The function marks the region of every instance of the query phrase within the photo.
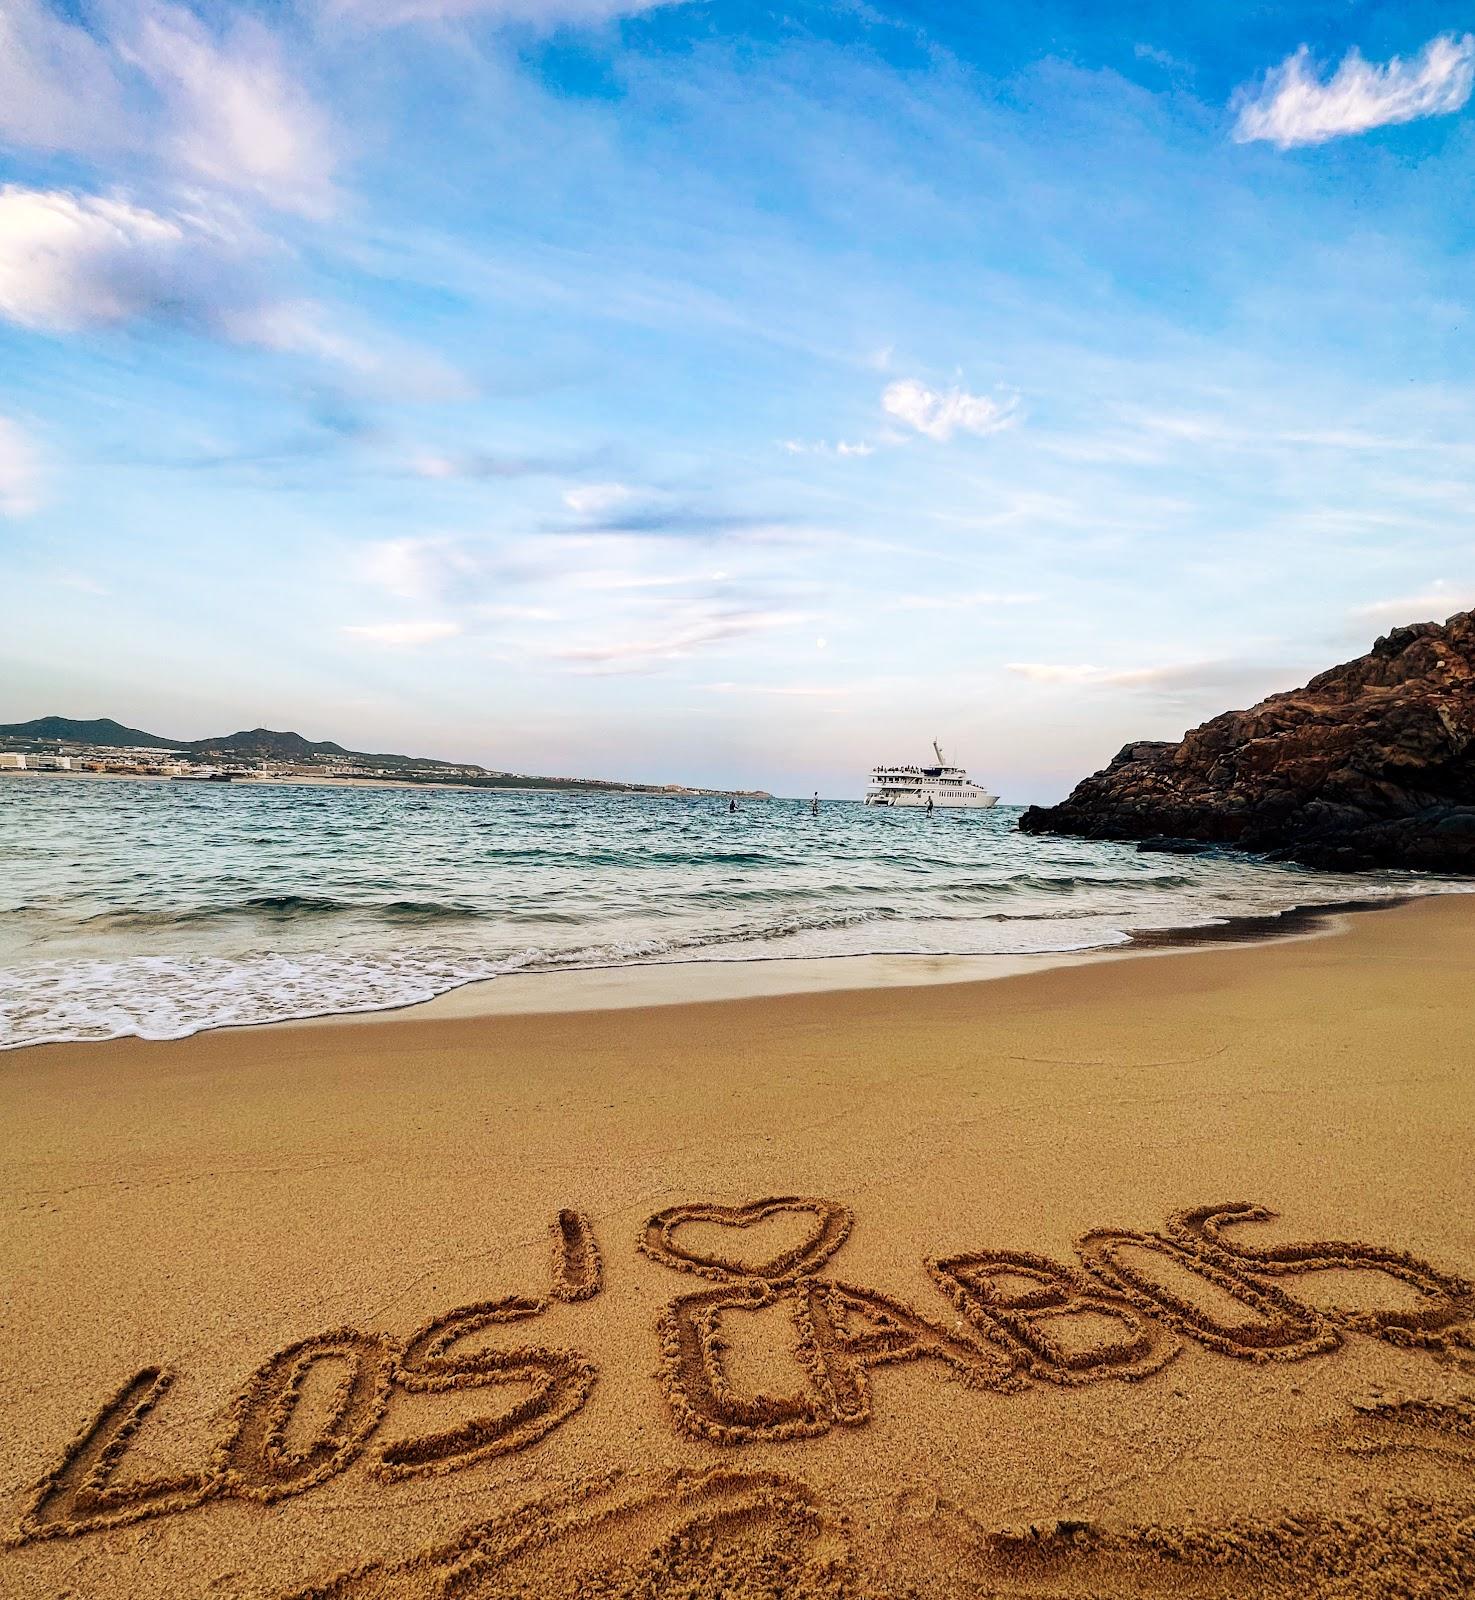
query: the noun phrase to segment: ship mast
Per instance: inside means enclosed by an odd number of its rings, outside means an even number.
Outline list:
[[[945,760],[939,741],[933,739],[932,744],[933,748],[936,755],[939,768],[947,766]]]

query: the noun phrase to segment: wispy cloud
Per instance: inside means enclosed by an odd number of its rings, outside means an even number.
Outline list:
[[[37,509],[39,502],[40,465],[38,453],[28,438],[16,424],[0,415],[0,514],[12,517],[24,516]]]
[[[1164,705],[1188,710],[1199,716],[1216,714],[1233,701],[1245,705],[1306,676],[1303,670],[1279,662],[1219,659],[1141,667],[1107,668],[1089,664],[1006,663],[1005,671],[1046,687],[1081,690],[1118,690],[1149,697]]]
[[[249,192],[272,207],[317,215],[330,209],[334,199],[332,178],[337,159],[337,140],[327,118],[289,72],[279,42],[259,21],[235,10],[229,38],[214,40],[197,17],[180,7],[153,4],[140,10],[135,31],[117,41],[120,58],[142,70],[163,100],[169,122],[168,146],[180,167],[212,183]]]
[[[636,506],[627,511],[601,516],[581,526],[579,531],[586,534],[698,540],[766,532],[784,527],[790,520],[784,516],[759,516],[718,511],[683,503]]]
[[[565,492],[562,497],[564,505],[580,516],[600,516],[636,498],[637,491],[624,483],[612,482],[579,486]]]
[[[495,23],[530,26],[541,33],[564,27],[595,26],[681,2],[677,0],[327,0],[324,9],[330,16],[351,19],[365,26],[392,27],[410,23],[480,17]]]
[[[1018,421],[1018,397],[1010,396],[1000,400],[972,394],[958,386],[940,392],[915,379],[906,379],[889,384],[882,394],[883,410],[894,419],[939,442],[947,442],[959,431],[981,437],[998,433]]]
[[[645,637],[620,639],[594,645],[571,647],[552,652],[553,658],[571,664],[576,670],[599,673],[649,671],[663,663],[688,659],[704,651],[756,635],[813,621],[812,614],[796,611],[745,610],[736,608],[705,608],[685,607],[685,619],[667,631]]]
[[[1427,590],[1415,595],[1378,601],[1354,608],[1352,615],[1356,622],[1395,626],[1424,621],[1442,621],[1454,613],[1475,608],[1475,584],[1454,585],[1440,578],[1430,584]]]
[[[912,594],[899,597],[894,603],[895,609],[912,611],[925,610],[964,610],[1027,605],[1038,603],[1042,597],[1038,593],[977,590],[944,595]]]
[[[168,212],[146,208],[121,197],[0,185],[0,318],[54,334],[151,324],[329,364],[371,388],[390,388],[399,397],[442,399],[468,397],[466,381],[438,359],[396,340],[343,333],[316,302],[284,298],[273,291],[264,262],[273,249],[232,206],[198,205]]]
[[[863,458],[873,454],[876,446],[864,441],[849,441],[842,439],[832,443],[827,440],[806,441],[799,439],[789,439],[781,442],[781,448],[787,453],[793,455],[809,455],[832,456],[843,458]]]
[[[497,603],[477,605],[474,609],[475,616],[486,620],[501,622],[533,622],[542,623],[560,621],[563,614],[552,608],[530,605]]]
[[[54,576],[51,581],[61,587],[92,596],[100,597],[109,594],[109,590],[94,578],[82,573],[64,572]]]
[[[1355,49],[1349,52],[1333,75],[1323,81],[1315,70],[1308,46],[1303,46],[1267,75],[1258,89],[1242,92],[1234,136],[1238,142],[1269,141],[1282,148],[1321,143],[1342,136],[1360,134],[1375,128],[1458,111],[1469,101],[1475,77],[1475,35],[1439,34],[1411,61],[1395,56],[1383,65],[1369,62]]]
[[[452,539],[434,537],[406,538],[374,542],[361,550],[357,559],[358,574],[365,582],[396,598],[422,602],[474,598],[482,583],[487,567],[486,558]]]
[[[423,645],[455,637],[463,633],[462,624],[446,619],[421,619],[344,626],[341,631],[348,637],[365,643],[398,649]]]
[[[1260,665],[1218,661],[1208,661],[1133,668],[1105,668],[1088,664],[1006,663],[1005,670],[1034,682],[1051,685],[1092,686],[1156,690],[1208,689],[1223,685],[1246,673],[1262,676],[1265,669]]]
[[[783,525],[788,518],[759,516],[706,506],[659,488],[632,485],[616,481],[575,486],[562,495],[563,505],[580,520],[575,524],[550,524],[547,531],[585,536],[623,536],[665,539],[706,538],[743,534]]]
[[[320,215],[331,209],[339,143],[329,120],[292,73],[280,42],[262,22],[236,9],[227,30],[216,35],[189,9],[165,3],[131,4],[104,13],[108,24],[97,34],[74,25],[34,0],[9,0],[0,15],[0,133],[15,144],[94,157],[119,148],[141,154],[175,176],[249,195],[273,209]]]
[[[709,692],[723,694],[772,696],[783,698],[841,698],[853,691],[848,687],[835,685],[781,684],[766,684],[723,681],[702,686]]]
[[[127,111],[110,50],[85,29],[56,15],[38,0],[9,0],[0,11],[0,136],[12,144],[35,149],[98,152],[130,142],[126,129]]]
[[[422,450],[410,456],[406,468],[411,475],[430,480],[505,480],[563,475],[586,466],[588,461],[478,450],[457,453]]]
[[[1134,56],[1139,60],[1147,61],[1165,70],[1174,71],[1188,70],[1187,64],[1166,50],[1146,42],[1137,42],[1133,48]]]
[[[1164,668],[1110,669],[1088,664],[1071,664],[1019,662],[1005,664],[1005,670],[1033,682],[1054,685],[1096,685],[1133,686],[1154,681],[1161,676]]]

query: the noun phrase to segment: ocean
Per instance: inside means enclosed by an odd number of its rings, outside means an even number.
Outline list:
[[[1074,951],[1126,943],[1133,932],[1201,927],[1310,907],[1468,886],[1408,873],[1339,875],[1227,856],[1146,855],[1131,846],[1019,835],[1016,808],[925,814],[830,801],[815,818],[802,801],[747,802],[732,816],[718,799],[521,792],[198,784],[0,777],[0,1047],[124,1036],[178,1038],[210,1027],[393,1008],[504,973],[656,963],[887,954],[1015,954]]]

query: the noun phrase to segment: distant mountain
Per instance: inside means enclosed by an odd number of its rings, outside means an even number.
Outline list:
[[[180,741],[122,725],[111,719],[81,720],[49,715],[22,723],[0,725],[0,739],[77,743],[112,748],[143,746],[207,756],[233,756],[304,763],[325,757],[360,760],[384,767],[413,765],[429,767],[461,765],[436,759],[349,751],[335,742],[312,742],[295,732],[259,728],[191,741]]]
[[[177,749],[183,746],[154,734],[122,725],[111,719],[80,720],[56,716],[46,716],[22,723],[0,725],[0,738],[28,739],[42,741],[64,741],[118,748],[137,746]]]
[[[272,760],[304,763],[326,757],[366,762],[384,768],[414,765],[418,767],[469,766],[473,763],[454,763],[439,759],[387,753],[369,753],[349,750],[337,743],[328,741],[313,742],[294,732],[257,728],[222,736],[193,741],[179,748],[205,755],[229,755]]]
[[[181,747],[206,753],[245,755],[275,760],[304,761],[319,755],[346,757],[354,753],[333,742],[311,742],[296,732],[258,728],[194,741]]]
[[[386,774],[414,768],[408,776],[416,781],[468,783],[478,787],[555,789],[585,792],[625,792],[711,794],[724,792],[593,779],[548,778],[487,771],[473,764],[394,754],[356,752],[330,741],[312,742],[295,732],[258,728],[192,741],[178,741],[122,725],[111,719],[79,720],[49,715],[23,723],[0,724],[0,743],[64,743],[107,748],[145,747],[178,752],[185,760],[210,765],[227,758],[311,765],[325,760],[346,761]],[[741,791],[755,798],[769,798],[763,791]],[[448,769],[444,779],[423,770]]]

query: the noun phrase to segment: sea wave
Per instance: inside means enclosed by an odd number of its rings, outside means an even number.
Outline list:
[[[343,919],[394,926],[426,926],[441,922],[510,921],[523,920],[575,924],[585,919],[576,913],[563,914],[547,902],[522,911],[501,900],[491,904],[421,898],[348,898],[285,893],[203,903],[110,908],[85,917],[84,926],[104,932],[127,932],[232,922],[297,923]],[[1169,873],[1126,875],[1019,874],[992,881],[973,879],[952,880],[934,873],[926,894],[932,905],[982,906],[1023,894],[1066,895],[1085,889],[1098,893],[1114,890],[1143,891],[1183,888],[1192,882],[1187,876]],[[664,897],[667,904],[700,907],[780,906],[815,899],[813,884],[776,882],[730,884],[706,880],[688,888],[672,888]],[[825,895],[836,902],[861,901],[871,905],[870,915],[901,916],[900,908],[876,904],[879,897],[895,892],[895,882],[862,877],[825,885]],[[764,860],[760,857],[720,857],[672,858],[709,871],[714,862]],[[58,902],[37,900],[10,908],[17,911],[55,914],[63,910]],[[1022,913],[1026,920],[1038,915],[1070,917],[1073,912],[1053,909],[1043,913]],[[946,920],[945,914],[934,909],[930,920]]]
[[[235,901],[220,901],[202,905],[154,908],[126,907],[97,913],[87,919],[87,926],[110,930],[139,930],[245,919],[291,922],[347,917],[417,925],[438,921],[472,920],[489,915],[488,909],[462,903],[415,899],[367,900],[346,900],[320,896],[283,894],[279,895],[251,895]]]
[[[558,950],[536,947],[485,955],[429,946],[365,952],[254,953],[235,957],[136,955],[114,960],[37,961],[0,973],[0,1049],[135,1036],[155,1040],[179,1039],[212,1028],[275,1023],[323,1016],[392,1010],[418,1004],[460,987],[518,972],[550,972],[693,962],[892,955],[1063,954],[1126,944],[1132,936],[1118,919],[1095,914],[931,917],[919,924],[888,908],[781,917],[743,926],[666,936],[649,934]],[[1207,926],[1226,919],[1180,912],[1176,921],[1138,926]]]
[[[147,956],[29,963],[0,972],[0,1049],[131,1036],[158,1040],[184,1038],[209,1028],[270,1023],[336,1014],[394,1009],[419,1003],[459,987],[514,972],[570,970],[692,959],[717,946],[749,947],[770,939],[850,927],[885,919],[886,913],[869,911],[782,918],[749,927],[670,937],[649,935],[556,951],[535,947],[488,956],[428,947],[358,953],[312,952],[299,955],[259,952],[230,958],[211,956]]]

